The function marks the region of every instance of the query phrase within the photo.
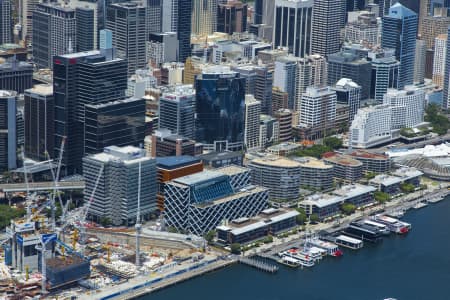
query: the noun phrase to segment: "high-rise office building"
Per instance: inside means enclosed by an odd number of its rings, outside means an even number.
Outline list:
[[[418,17],[416,13],[399,3],[395,3],[390,9],[388,14],[383,17],[382,28],[382,46],[386,48],[391,48],[395,49],[395,56],[400,63],[398,88],[402,88],[406,85],[413,84],[414,78],[414,65],[416,46],[416,39],[418,23]]]
[[[98,104],[86,104],[84,115],[84,155],[99,153],[105,148],[109,146],[134,146],[138,147],[144,145],[145,131],[145,99],[128,98],[130,99],[119,100]]]
[[[85,192],[85,201],[90,201],[89,198],[95,188],[96,182],[100,171],[99,187],[93,195],[94,199],[91,202],[88,212],[89,217],[98,222],[102,219],[107,218],[115,225],[130,225],[135,223],[136,219],[138,204],[138,200],[140,200],[140,216],[144,219],[149,219],[151,213],[155,212],[157,208],[156,195],[157,190],[156,181],[156,160],[146,156],[145,150],[130,146],[124,147],[111,146],[104,149],[104,152],[89,156],[86,156],[83,160],[83,175],[86,183]],[[139,193],[139,183],[140,185],[140,196]]]
[[[426,53],[426,44],[424,40],[418,39],[417,38],[416,43],[415,61],[414,64],[414,83],[423,83],[425,78]]]
[[[267,114],[271,114],[272,108],[272,92],[273,74],[273,70],[271,70],[265,65],[245,65],[243,66],[238,66],[233,68],[233,70],[240,73],[241,77],[245,78],[246,85],[245,86],[245,93],[254,95],[256,100],[261,103],[261,111]]]
[[[28,44],[32,41],[33,27],[33,13],[35,10],[37,4],[39,4],[40,0],[22,0],[21,3],[21,21],[20,21],[22,29],[22,37],[27,43]]]
[[[254,3],[253,23],[249,27],[249,32],[254,34],[261,38],[270,42],[274,39],[272,35],[273,33],[274,15],[274,10],[275,0],[255,0]]]
[[[376,45],[379,44],[380,23],[377,18],[376,14],[372,12],[362,11],[358,16],[356,20],[349,20],[345,27],[344,32],[344,40],[351,43],[359,43],[362,41],[366,42],[372,45]]]
[[[81,159],[84,154],[84,113],[86,104],[98,104],[118,100],[125,98],[125,91],[127,88],[127,64],[124,60],[109,56],[101,51],[97,51],[84,52],[64,55],[54,57],[53,84],[53,88],[55,99],[55,154],[58,154],[62,138],[67,137],[66,145],[63,157],[63,163],[68,173],[80,172],[81,166]]]
[[[287,47],[292,54],[298,57],[304,57],[307,55],[311,54],[312,19],[313,6],[314,2],[313,0],[275,0],[275,18],[273,30],[274,47]]]
[[[195,35],[206,35],[211,34],[216,31],[217,27],[217,18],[218,0],[192,0],[192,16],[191,23],[192,21],[191,33]]]
[[[178,43],[177,36],[176,32],[166,32],[164,33],[149,33],[147,44],[147,56],[146,60],[156,66],[159,66],[164,63],[169,62],[175,62],[177,59],[178,47]]]
[[[315,88],[317,87],[308,87],[302,96],[299,121],[300,127],[309,128],[311,132],[308,136],[318,138],[326,136],[326,132],[334,128],[336,113],[336,107],[337,99],[336,92],[329,87]]]
[[[0,172],[11,170],[17,168],[17,127],[16,122],[17,104],[16,99],[17,93],[14,91],[0,90]]]
[[[78,52],[94,50],[98,49],[99,39],[99,30],[104,28],[102,17],[103,4],[104,0],[87,1],[83,0],[72,0],[67,2],[64,4],[75,10],[76,17],[77,41],[77,47],[73,52]]]
[[[147,11],[147,27],[148,33],[157,33],[162,32],[162,24],[163,12],[163,8],[162,4],[163,0],[148,0],[146,1]]]
[[[12,27],[13,29],[12,17],[12,13],[11,0],[0,0],[0,44],[11,43],[13,40]]]
[[[13,57],[2,63],[0,63],[0,90],[10,90],[15,91],[19,93],[23,93],[27,89],[31,88],[33,85],[33,65],[29,63],[23,62],[17,60]]]
[[[443,34],[436,37],[435,42],[434,54],[433,65],[433,72],[432,77],[433,83],[437,85],[442,88],[444,85],[444,73],[446,57],[446,53],[447,35]]]
[[[240,77],[239,73],[231,71],[228,67],[221,66],[207,68],[199,75],[195,78],[196,104],[196,116],[195,125],[197,142],[203,143],[205,148],[220,152],[227,150],[238,150],[242,149],[244,138],[244,114],[245,92],[245,79]]]
[[[450,35],[450,25],[448,28],[447,37],[446,50],[445,59],[444,74],[443,95],[443,103],[442,105],[444,109],[448,109],[449,108],[450,98],[449,100],[450,95],[449,90],[450,86],[449,82],[450,78],[450,73],[449,75],[450,69],[450,38],[448,38]]]
[[[428,78],[432,78],[433,70],[432,68],[434,64],[433,59],[434,61],[435,39],[436,37],[442,34],[447,35],[447,29],[450,24],[450,17],[446,15],[434,15],[432,16],[427,16],[423,17],[420,24],[421,30],[420,37],[425,40],[426,44],[426,54],[425,77]]]
[[[134,74],[137,69],[144,68],[146,64],[146,42],[147,38],[146,33],[146,7],[137,2],[126,2],[122,3],[117,3],[110,5],[107,9],[107,15],[106,28],[112,31],[113,39],[113,46],[117,51],[118,56],[128,61],[128,76]]]
[[[261,103],[255,99],[254,95],[246,95],[245,100],[245,120],[244,141],[246,150],[257,149],[261,147],[260,138],[260,123],[261,107]]]
[[[77,40],[76,17],[75,10],[69,7],[63,6],[57,3],[49,3],[37,4],[33,15],[33,54],[34,62],[41,68],[52,68],[53,58],[55,56],[75,52],[77,48]]]
[[[336,82],[342,78],[349,78],[361,86],[361,99],[365,99],[369,98],[371,82],[371,64],[366,58],[360,58],[357,54],[350,50],[345,50],[328,56],[328,85],[332,86],[336,84]]]
[[[287,56],[278,58],[275,62],[274,76],[273,87],[276,87],[280,89],[280,91],[288,93],[288,107],[286,108],[293,109],[294,107],[295,98],[296,92],[296,85],[297,63],[299,58],[291,56]]]
[[[176,86],[165,92],[160,96],[159,103],[159,129],[168,129],[173,133],[191,139],[195,139],[194,117],[195,115],[195,92],[192,85],[184,85],[180,86]]]
[[[400,64],[392,55],[387,57],[383,57],[372,60],[372,67],[371,76],[372,80],[370,97],[380,103],[383,101],[384,95],[389,88],[398,88],[398,80]]]
[[[231,35],[235,32],[247,32],[247,11],[248,5],[236,0],[232,0],[222,4],[218,4],[217,21],[217,31],[227,33]]]
[[[314,54],[319,54],[326,57],[331,54],[339,51],[340,47],[340,30],[343,25],[345,13],[345,0],[315,0],[313,7],[312,30],[311,53]]]
[[[53,87],[50,85],[36,85],[32,88],[25,91],[24,99],[25,103],[25,156],[37,161],[44,161],[48,159],[46,151],[50,152],[53,151],[54,143],[54,106]]]
[[[301,102],[302,95],[308,86],[322,87],[326,85],[328,76],[327,73],[327,64],[326,59],[322,56],[316,54],[305,57],[298,60],[296,73],[296,88],[294,108],[295,112],[300,110]]]
[[[346,78],[341,78],[332,89],[336,92],[337,100],[337,104],[343,104],[348,105],[349,109],[349,122],[352,122],[360,106],[361,94],[361,87],[356,83],[350,79]]]

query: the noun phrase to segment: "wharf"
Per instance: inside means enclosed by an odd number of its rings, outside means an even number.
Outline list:
[[[263,271],[271,273],[274,273],[278,271],[278,266],[270,264],[260,260],[252,258],[244,257],[240,257],[238,261],[243,264],[245,264]]]
[[[90,295],[84,294],[76,298],[78,299],[117,300],[133,299],[182,282],[213,271],[223,268],[236,262],[236,260],[222,260],[217,259],[210,261],[205,261],[198,264],[182,270],[162,276],[157,276],[149,280],[149,276],[146,277],[142,276],[135,278],[126,283],[118,285],[107,290],[101,290],[93,291]]]

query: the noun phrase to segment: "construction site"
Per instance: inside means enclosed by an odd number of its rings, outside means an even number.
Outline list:
[[[131,282],[138,284],[147,282],[151,278],[168,278],[174,273],[198,268],[200,263],[206,265],[210,262],[216,262],[221,253],[209,251],[203,238],[192,235],[165,232],[158,221],[155,226],[145,226],[141,224],[139,201],[135,227],[104,228],[97,224],[87,221],[88,212],[98,185],[98,179],[89,201],[79,208],[68,210],[69,203],[62,200],[58,191],[59,165],[56,172],[52,172],[54,183],[53,192],[46,197],[39,197],[27,190],[27,195],[25,203],[27,212],[24,217],[13,220],[7,228],[5,237],[1,242],[0,285],[0,299],[112,299],[111,295],[105,298],[92,296],[102,292],[108,294],[113,287],[123,290]],[[55,204],[58,200],[63,213],[57,218],[55,214]],[[49,215],[44,209],[51,210]],[[25,173],[25,180],[28,185],[27,177]]]

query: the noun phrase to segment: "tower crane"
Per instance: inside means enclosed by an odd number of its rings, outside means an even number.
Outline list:
[[[139,268],[140,264],[140,236],[142,229],[142,227],[140,217],[140,206],[141,186],[141,161],[139,161],[138,188],[137,207],[136,222],[135,226],[136,232],[136,259],[135,263]]]

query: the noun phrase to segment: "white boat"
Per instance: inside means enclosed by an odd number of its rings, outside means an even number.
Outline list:
[[[406,222],[401,221],[397,219],[386,216],[386,215],[379,214],[372,217],[372,220],[383,224],[387,226],[390,231],[399,234],[403,234],[408,233],[411,229],[411,224]]]
[[[419,202],[412,208],[417,209],[418,209],[428,206],[428,204],[423,202]]]
[[[293,248],[279,253],[283,261],[283,257],[289,257],[295,259],[299,261],[299,265],[301,265],[305,267],[311,267],[315,265],[315,262],[313,258],[308,255],[303,254],[299,252],[299,249]]]
[[[380,230],[383,235],[389,235],[390,233],[390,231],[388,227],[384,224],[367,219],[363,220],[363,223],[369,226],[375,227],[376,228]]]
[[[335,243],[344,247],[346,247],[355,250],[359,249],[363,247],[363,241],[359,239],[357,239],[344,235],[340,235],[335,239]]]
[[[323,249],[326,251],[327,255],[338,257],[343,255],[343,253],[336,244],[326,241],[321,240],[317,238],[313,238],[309,240],[309,244],[316,247]]]

